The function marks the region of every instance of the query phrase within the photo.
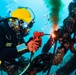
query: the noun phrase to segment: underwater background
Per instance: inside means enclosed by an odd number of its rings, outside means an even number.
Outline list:
[[[71,1],[72,3],[72,0],[0,0],[0,16],[5,17],[9,17],[10,15],[10,13],[9,12],[14,10],[15,9],[20,6],[24,7],[28,7],[32,9],[35,15],[35,22],[31,30],[29,35],[23,38],[27,41],[28,41],[31,36],[33,36],[34,31],[45,32],[43,33],[51,34],[51,32],[54,26],[52,25],[57,25],[59,29],[61,25],[62,27],[63,25],[63,21],[68,15],[68,6]],[[63,60],[61,64],[57,66],[52,66],[52,69],[50,71],[50,75],[53,75],[51,74],[56,72],[55,71],[66,63],[70,58],[73,54],[69,51],[68,51],[66,55],[65,55]],[[42,47],[40,47],[38,51],[34,53],[34,57],[39,56],[37,55],[41,54],[41,51],[43,46],[47,41],[49,38],[49,36],[43,36],[42,39]],[[24,53],[24,56],[30,58],[30,53],[26,53],[25,55]],[[41,73],[36,74],[39,75],[46,75],[47,71],[46,73],[39,72]],[[52,15],[55,14],[55,18],[54,21],[52,21],[54,16]],[[52,49],[51,48],[50,52],[53,52],[53,48],[54,48],[53,46]],[[56,11],[53,10],[53,9],[54,7],[58,7],[54,9],[56,9]],[[3,75],[7,75],[4,71],[3,74]],[[70,75],[74,75],[74,71],[73,73]]]

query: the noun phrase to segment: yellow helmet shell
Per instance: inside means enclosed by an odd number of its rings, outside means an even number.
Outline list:
[[[11,17],[15,17],[24,21],[28,23],[31,22],[32,19],[31,14],[26,8],[18,8],[11,13]]]

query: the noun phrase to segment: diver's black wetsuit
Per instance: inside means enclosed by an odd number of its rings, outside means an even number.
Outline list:
[[[18,57],[19,53],[17,51],[16,46],[21,43],[25,43],[21,35],[19,36],[17,36],[16,32],[9,27],[7,19],[6,21],[0,23],[0,59],[1,61],[10,60],[10,59]],[[26,51],[27,51],[27,50],[26,49]]]
[[[10,75],[16,75],[14,74],[16,70],[17,73],[19,66],[24,67],[24,65],[27,65],[23,63],[25,63],[23,60],[23,58],[21,58],[19,62],[15,61],[16,58],[22,57],[21,55],[27,52],[29,52],[28,49],[25,50],[21,52],[22,51],[19,52],[17,51],[16,46],[20,44],[25,43],[25,42],[22,35],[20,35],[18,36],[15,31],[15,30],[12,29],[14,28],[10,28],[8,24],[8,20],[4,20],[3,22],[0,22],[0,59],[2,62],[2,69],[5,71]],[[10,66],[14,65],[14,67],[13,68]],[[8,73],[12,73],[10,74]],[[23,62],[20,62],[21,61]],[[10,68],[10,71],[9,70]]]

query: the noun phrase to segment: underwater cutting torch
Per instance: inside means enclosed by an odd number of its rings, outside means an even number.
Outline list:
[[[58,38],[58,31],[54,31],[54,32],[50,34],[46,34],[43,32],[41,32],[35,31],[33,35],[33,39],[37,39],[35,38],[41,39],[41,40],[37,41],[39,42],[39,47],[41,47],[42,43],[41,41],[42,41],[41,36],[42,38],[44,35],[49,36],[50,36],[50,45],[53,45]]]
[[[52,35],[50,34],[44,34],[44,32],[40,32],[36,31],[34,33],[34,38],[38,38],[45,35]]]
[[[44,32],[40,32],[36,31],[34,33],[33,39],[40,38],[45,35],[51,36],[50,37],[50,39],[56,39],[57,37],[57,33],[56,32],[58,31],[55,31],[51,34],[45,34]],[[41,45],[40,46],[41,48]]]

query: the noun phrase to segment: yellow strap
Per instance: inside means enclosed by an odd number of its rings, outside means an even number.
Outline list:
[[[0,66],[2,62],[0,59]]]

